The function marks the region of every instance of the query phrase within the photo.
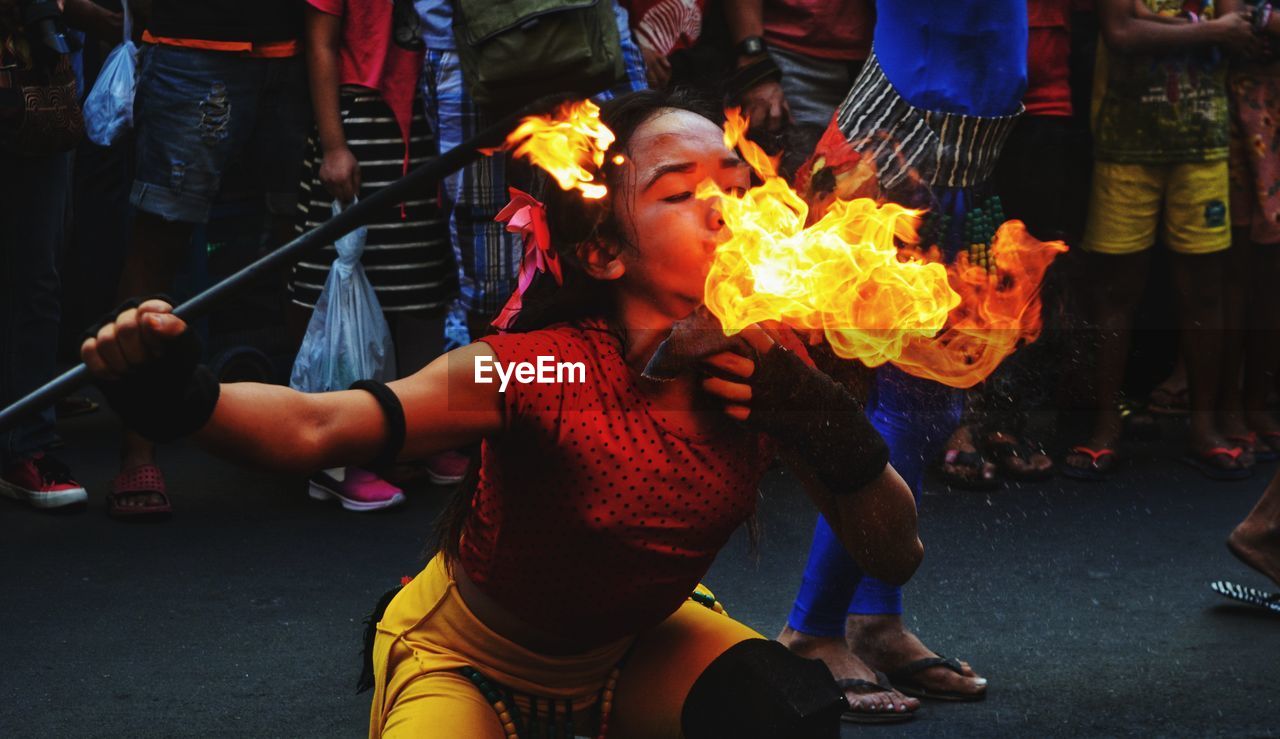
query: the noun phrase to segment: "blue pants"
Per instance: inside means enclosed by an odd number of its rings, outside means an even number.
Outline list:
[[[890,463],[909,485],[918,503],[926,461],[935,457],[959,421],[962,407],[962,394],[958,390],[909,375],[886,364],[877,373],[875,392],[869,411],[870,420],[884,438],[890,450]],[[815,636],[842,637],[847,614],[872,615],[902,613],[902,590],[864,574],[836,537],[826,520],[819,516],[802,582],[787,623],[794,630]]]

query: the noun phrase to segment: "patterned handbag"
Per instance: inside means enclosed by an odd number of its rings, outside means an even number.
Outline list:
[[[40,156],[69,150],[75,147],[84,136],[84,122],[78,99],[75,73],[68,55],[48,57],[33,54],[25,37],[19,33],[0,34],[0,150],[23,156]]]

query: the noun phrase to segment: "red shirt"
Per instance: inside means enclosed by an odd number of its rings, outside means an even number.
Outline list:
[[[1071,93],[1069,84],[1070,16],[1074,0],[1028,0],[1028,16],[1029,24],[1027,70],[1027,86],[1023,100],[1028,115],[1072,116]]]
[[[585,383],[509,385],[503,397],[507,429],[499,437],[484,441],[479,482],[462,538],[460,556],[468,575],[484,592],[527,623],[549,633],[604,644],[659,624],[685,601],[730,536],[754,511],[759,483],[772,457],[771,444],[762,436],[729,424],[705,438],[688,438],[659,422],[620,353],[619,341],[598,321],[484,338],[504,364],[551,356],[558,362],[581,362],[585,367]]]
[[[867,0],[765,0],[763,10],[764,37],[768,43],[786,50],[824,59],[839,60],[860,60],[868,58],[875,24],[873,5]]]
[[[340,84],[353,84],[378,91],[393,113],[405,142],[405,166],[407,170],[409,132],[413,105],[424,52],[413,52],[397,46],[392,40],[392,3],[386,0],[376,2],[339,0],[306,0],[316,10],[342,18],[342,41],[340,55]]]

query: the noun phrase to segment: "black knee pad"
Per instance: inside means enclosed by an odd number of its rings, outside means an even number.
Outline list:
[[[733,646],[712,662],[694,683],[682,709],[681,722],[685,739],[719,739],[725,737],[740,739],[834,739],[839,736],[840,716],[849,706],[828,668],[820,661],[796,656],[778,642],[762,639],[751,639]]]

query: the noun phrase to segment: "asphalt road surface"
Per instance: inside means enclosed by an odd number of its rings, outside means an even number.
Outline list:
[[[103,494],[114,471],[114,421],[102,412],[62,424],[67,447],[58,452],[91,492],[87,511],[46,515],[0,499],[0,736],[220,736],[359,737],[366,732],[369,694],[355,695],[362,620],[380,593],[419,569],[425,535],[449,491],[427,485],[411,489],[407,508],[384,514],[354,514],[307,499],[302,482],[235,467],[184,444],[164,450],[163,460],[177,514],[161,525],[124,525],[107,519]],[[1225,535],[1253,504],[1275,468],[1264,466],[1248,483],[1210,483],[1171,459],[1173,443],[1135,448],[1116,481],[1101,486],[1062,479],[987,494],[955,492],[935,483],[925,491],[921,522],[927,560],[907,590],[908,620],[939,653],[966,659],[991,680],[989,699],[979,704],[926,704],[916,721],[895,727],[844,727],[843,736],[1072,736],[1280,736],[1280,615],[1229,602],[1207,588],[1220,577],[1272,590],[1263,578],[1237,563],[1222,546]],[[763,538],[754,556],[740,533],[718,559],[706,580],[734,616],[771,637],[781,628],[804,563],[815,514],[794,479],[774,471],[763,486]]]

